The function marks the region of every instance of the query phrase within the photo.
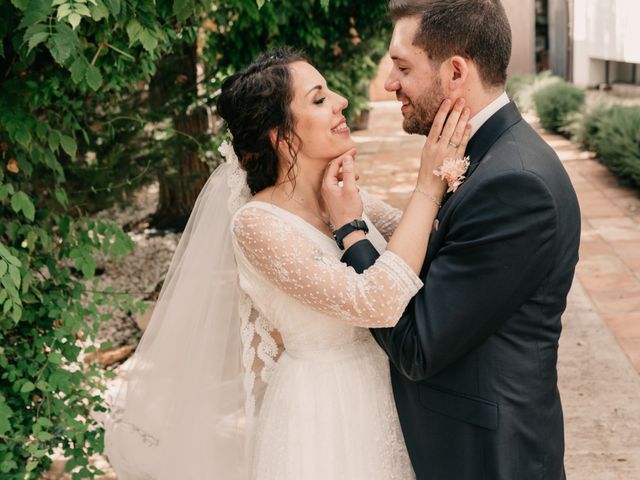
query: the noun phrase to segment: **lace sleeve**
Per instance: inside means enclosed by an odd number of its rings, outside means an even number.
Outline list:
[[[398,225],[403,214],[402,210],[393,207],[384,201],[376,197],[361,189],[361,196],[366,214],[375,226],[378,231],[382,234],[386,241],[390,239]]]
[[[410,300],[423,285],[421,281],[404,261],[391,251],[384,252],[372,267],[362,274],[358,274],[351,268],[340,262],[336,255],[321,249],[302,227],[260,207],[249,206],[240,210],[234,218],[232,226],[236,248],[255,269],[273,284],[299,301],[325,314],[361,327],[390,327],[395,325]]]

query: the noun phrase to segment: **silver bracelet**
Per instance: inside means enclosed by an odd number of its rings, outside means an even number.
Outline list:
[[[440,201],[433,195],[429,193],[423,191],[417,187],[415,187],[414,192],[420,193],[428,198],[440,209],[442,205]]]

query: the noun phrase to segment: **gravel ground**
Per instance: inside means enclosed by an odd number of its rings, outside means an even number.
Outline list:
[[[144,188],[134,196],[133,202],[125,208],[115,207],[100,213],[99,217],[104,220],[113,221],[124,228],[136,244],[134,251],[128,256],[120,258],[102,258],[98,261],[100,289],[111,287],[118,293],[128,293],[137,300],[152,302],[156,299],[180,236],[174,232],[149,229],[146,220],[156,209],[158,201],[158,187],[156,183]],[[101,324],[97,338],[97,342],[110,341],[114,347],[136,344],[141,332],[130,311],[114,311],[111,319]]]

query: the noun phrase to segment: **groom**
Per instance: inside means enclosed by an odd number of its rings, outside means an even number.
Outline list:
[[[395,25],[389,51],[395,65],[384,86],[401,100],[406,132],[427,135],[442,99],[464,97],[471,110],[472,137],[466,150],[471,162],[465,183],[444,202],[434,227],[421,277],[425,285],[410,303],[396,327],[371,331],[389,357],[396,403],[406,443],[418,480],[564,480],[563,414],[557,384],[557,354],[562,316],[577,261],[580,232],[580,212],[573,187],[557,155],[522,118],[503,90],[511,51],[511,30],[500,0],[392,0],[389,5]],[[365,237],[344,252],[343,261],[361,272],[373,264],[379,254]],[[330,211],[346,211],[344,203],[350,192],[323,192]],[[360,215],[360,202],[354,201],[349,214],[334,219],[333,225],[345,223]],[[353,174],[346,166],[344,176]]]

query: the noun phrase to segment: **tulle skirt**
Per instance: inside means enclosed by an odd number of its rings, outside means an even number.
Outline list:
[[[282,355],[269,382],[258,419],[251,479],[256,480],[406,480],[415,478],[408,456],[398,420],[390,382],[388,360],[373,340],[369,339],[338,348],[319,351],[289,352]]]

